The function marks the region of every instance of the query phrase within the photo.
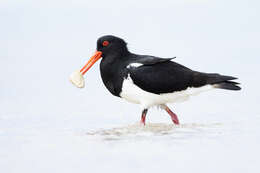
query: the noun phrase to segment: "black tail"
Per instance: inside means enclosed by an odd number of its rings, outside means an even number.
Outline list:
[[[225,81],[227,82],[224,82],[212,85],[216,88],[224,89],[231,90],[241,90],[241,87],[237,86],[239,83],[234,82],[230,81]]]
[[[217,74],[208,74],[208,78],[207,83],[212,85],[216,88],[222,89],[233,90],[241,90],[241,87],[237,86],[241,83],[238,83],[231,80],[233,80],[237,79],[237,78],[230,76],[225,76]]]

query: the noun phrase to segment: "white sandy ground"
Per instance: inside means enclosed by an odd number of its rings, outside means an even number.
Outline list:
[[[259,168],[259,129],[260,117],[254,119],[254,121],[249,120],[237,121],[223,123],[219,122],[199,123],[185,123],[179,126],[162,123],[148,123],[146,127],[140,126],[139,123],[124,126],[120,125],[115,125],[102,129],[93,126],[89,128],[80,123],[80,121],[86,122],[86,117],[67,116],[62,121],[61,117],[37,116],[23,116],[9,115],[0,117],[0,141],[1,145],[0,156],[0,166],[5,173],[26,172],[36,172],[40,173],[49,172],[76,172],[78,173],[85,172],[157,172],[161,171],[170,172],[174,171],[181,172],[258,172]]]

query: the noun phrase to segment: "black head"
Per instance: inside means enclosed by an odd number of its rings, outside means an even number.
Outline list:
[[[105,58],[107,56],[113,55],[118,56],[122,56],[128,53],[130,53],[129,52],[127,48],[127,43],[122,39],[121,38],[110,35],[100,37],[97,41],[97,51],[101,51],[102,53],[102,57]]]
[[[102,57],[102,61],[103,63],[105,59],[106,64],[107,63],[109,63],[113,62],[119,58],[117,57],[123,57],[129,53],[126,42],[122,39],[114,36],[108,35],[102,37],[97,40],[97,50],[94,54],[89,60],[80,71],[83,76],[94,64],[96,62]]]

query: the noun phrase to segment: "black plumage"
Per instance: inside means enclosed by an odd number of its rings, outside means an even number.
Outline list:
[[[122,39],[112,36],[104,36],[99,39],[97,43],[97,50],[104,52],[100,67],[102,79],[105,85],[110,92],[114,95],[119,96],[122,88],[122,84],[123,80],[129,74],[135,84],[139,87],[144,90],[155,94],[170,93],[177,91],[181,91],[186,89],[189,87],[199,87],[210,84],[217,88],[232,90],[239,90],[240,88],[236,83],[231,81],[238,78],[230,76],[224,76],[219,74],[213,73],[205,73],[194,71],[182,65],[172,61],[173,58],[162,58],[146,55],[139,55],[131,53],[128,50],[126,44]],[[140,63],[144,65],[137,67],[131,67],[127,68],[128,65],[134,63]],[[109,46],[105,47],[101,45],[104,40],[110,42]]]
[[[191,70],[188,68],[175,62],[167,61],[167,62],[152,64],[154,65],[146,65],[135,68],[130,69],[130,75],[136,85],[143,89],[143,90],[157,94],[167,93],[171,93],[177,91],[181,91],[186,89],[189,87],[201,87],[208,84],[213,85],[218,88],[234,90],[241,89],[236,84],[229,81],[236,79],[235,77],[219,75],[220,74],[203,73]],[[215,86],[214,84],[219,84]]]

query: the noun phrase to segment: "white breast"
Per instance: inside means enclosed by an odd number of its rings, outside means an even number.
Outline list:
[[[174,92],[173,93],[157,94],[151,93],[143,90],[133,83],[132,79],[131,78],[129,74],[128,76],[123,82],[122,86],[122,90],[120,94],[120,96],[130,102],[134,103],[139,104],[144,108],[148,108],[153,106],[165,104],[167,103],[182,102],[186,100],[192,95],[196,95],[202,92],[207,91],[213,88],[211,85],[207,85],[202,87],[196,88],[187,88],[186,90]]]

